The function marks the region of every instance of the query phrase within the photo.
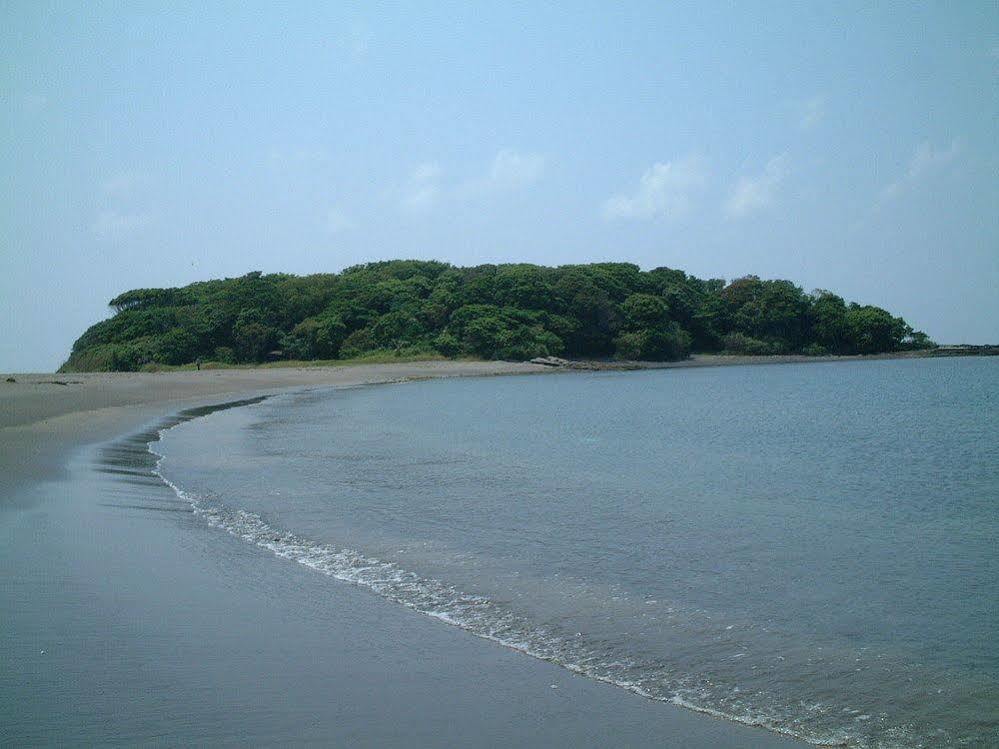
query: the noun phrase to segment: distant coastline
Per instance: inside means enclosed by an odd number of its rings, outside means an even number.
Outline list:
[[[862,355],[830,355],[818,356],[799,354],[769,355],[711,354],[695,354],[686,359],[675,361],[634,361],[568,360],[555,357],[543,357],[534,359],[529,362],[556,369],[585,370],[634,370],[701,367],[789,364],[936,358],[940,357],[999,356],[999,346],[983,345],[961,345],[957,346],[942,346],[930,349]]]
[[[924,353],[929,356],[939,357],[952,356],[994,356],[999,355],[999,344],[993,345],[986,344],[982,345],[972,344],[960,344],[956,345],[942,345],[928,350]]]
[[[111,408],[178,402],[221,395],[245,394],[265,389],[285,389],[298,387],[372,384],[445,377],[484,376],[551,373],[561,371],[631,371],[660,369],[874,361],[999,355],[999,345],[953,345],[921,350],[859,355],[834,355],[816,356],[800,354],[766,355],[694,354],[683,360],[657,361],[539,357],[525,362],[432,358],[378,358],[336,361],[287,361],[249,365],[203,363],[200,370],[194,365],[162,366],[136,372],[0,373],[0,430],[56,417]]]

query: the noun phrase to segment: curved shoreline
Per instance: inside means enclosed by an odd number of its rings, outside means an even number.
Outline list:
[[[0,507],[0,532],[11,541],[3,551],[13,584],[0,592],[0,599],[11,598],[10,636],[5,647],[18,667],[7,681],[14,692],[0,691],[0,704],[16,705],[24,717],[43,707],[14,694],[46,695],[44,678],[61,679],[66,665],[89,651],[65,652],[67,643],[46,644],[39,662],[37,630],[21,622],[33,616],[49,616],[46,601],[58,600],[67,613],[60,626],[85,633],[71,599],[52,598],[51,585],[59,583],[65,560],[89,559],[109,604],[139,584],[156,591],[148,612],[142,607],[129,609],[136,636],[120,644],[139,659],[156,658],[157,630],[196,629],[212,653],[223,647],[229,634],[205,626],[221,613],[188,609],[176,615],[178,603],[190,597],[224,607],[227,598],[258,601],[258,594],[214,577],[212,558],[202,559],[175,538],[190,532],[187,521],[163,523],[153,488],[143,485],[125,456],[123,465],[96,472],[90,460],[128,440],[152,457],[144,440],[153,431],[240,400],[309,386],[378,384],[431,377],[532,373],[533,368],[505,365],[500,370],[487,364],[432,371],[425,367],[381,367],[363,377],[343,377],[336,383],[269,383],[271,387],[182,398],[162,398],[169,388],[148,388],[141,402],[121,405],[136,393],[120,392],[103,408],[67,412],[23,425],[0,428],[5,481],[14,488]],[[656,702],[637,700],[619,687],[575,676],[561,667],[499,647],[488,647],[454,627],[441,627],[430,618],[350,586],[330,589],[319,580],[296,578],[305,589],[319,590],[335,611],[351,612],[349,621],[291,620],[284,614],[302,592],[281,587],[259,614],[257,648],[270,648],[271,669],[312,657],[298,630],[309,630],[313,648],[351,642],[349,663],[324,676],[336,695],[346,691],[354,711],[378,710],[384,695],[375,700],[352,687],[355,672],[366,673],[374,666],[364,647],[389,650],[396,666],[421,672],[428,682],[411,685],[386,674],[374,682],[394,698],[395,709],[407,709],[428,691],[439,693],[419,716],[440,728],[453,723],[468,736],[494,734],[481,745],[598,746],[616,741],[639,747],[673,741],[687,747],[789,747],[801,744],[773,733]],[[350,729],[378,745],[439,746],[437,739],[410,742],[410,734],[423,728],[406,722],[406,742],[381,742],[385,727],[363,721]],[[97,731],[118,730],[118,722],[143,718],[147,709],[123,696],[125,711]],[[164,549],[174,567],[171,573],[191,582],[192,588],[158,585]],[[104,505],[117,486],[145,501],[119,505]],[[22,524],[39,515],[53,518],[45,533],[26,533]],[[260,563],[261,574],[281,576],[287,572],[268,555]],[[205,727],[181,725],[179,731],[211,731],[231,725],[224,715]],[[380,626],[400,634],[358,648],[357,641],[373,640]],[[190,663],[180,652],[181,666],[199,675],[203,662]],[[339,725],[325,723],[321,741],[332,740]],[[284,738],[303,738],[302,729],[284,727]],[[31,558],[45,560],[46,567],[18,568]],[[213,543],[196,551],[217,556],[220,552]],[[102,543],[94,548],[93,528],[100,528]],[[282,726],[285,715],[260,720]],[[69,555],[56,539],[73,540]],[[102,676],[86,676],[83,689]],[[268,695],[265,679],[256,698]],[[92,721],[86,707],[73,708]],[[238,662],[229,667],[253,672]],[[292,662],[286,647],[294,642]],[[506,727],[496,734],[496,720]]]
[[[542,366],[504,362],[418,362],[414,363],[292,369],[262,368],[258,369],[153,373],[99,373],[75,375],[56,381],[53,375],[16,375],[14,383],[0,382],[0,496],[12,496],[15,490],[64,474],[69,455],[80,446],[105,441],[132,431],[160,417],[188,408],[308,387],[357,385],[430,378],[550,373],[551,369]]]
[[[777,737],[819,747],[845,746],[842,741],[811,740],[783,728],[765,717],[741,717],[673,695],[649,691],[640,684],[617,678],[594,663],[594,654],[585,647],[561,640],[512,611],[501,611],[490,599],[456,590],[451,584],[432,578],[422,577],[391,562],[372,557],[357,549],[319,544],[288,531],[273,527],[254,513],[205,504],[162,473],[161,466],[165,457],[152,446],[161,440],[165,432],[212,413],[261,403],[271,396],[259,396],[179,412],[140,433],[124,437],[112,443],[136,455],[151,476],[155,476],[209,526],[271,553],[276,558],[289,560],[319,574],[358,588],[473,636],[596,682],[612,686],[656,704],[676,707],[740,726],[763,730]],[[481,612],[494,610],[495,620],[486,621]],[[400,381],[367,384],[396,384]]]
[[[14,520],[25,507],[47,511],[57,503],[67,504],[65,497],[55,499],[35,490],[44,482],[69,476],[70,480],[59,484],[72,497],[78,485],[73,483],[78,477],[67,469],[68,457],[88,445],[110,441],[162,421],[182,410],[198,407],[212,408],[234,400],[331,385],[341,387],[442,377],[545,373],[554,371],[547,367],[491,362],[435,362],[429,363],[322,369],[233,371],[232,377],[216,377],[214,372],[94,376],[91,382],[75,389],[63,385],[20,383],[30,397],[20,400],[0,396],[0,495],[0,531],[15,529]],[[671,720],[687,726],[685,734],[677,734],[671,727],[658,738],[684,736],[683,746],[716,746],[718,732],[729,738],[728,746],[799,746],[798,742],[735,723],[695,715],[693,719],[671,715],[673,711],[646,713],[641,707],[627,706],[647,720],[672,725]],[[464,647],[458,641],[420,629],[424,635],[410,648],[428,658],[426,642],[447,641],[447,649]],[[618,699],[581,686],[590,709],[604,710]],[[531,658],[535,665],[511,665],[538,680],[556,679],[541,667],[563,668]],[[104,531],[120,545],[128,546],[127,526],[116,520]],[[15,544],[6,551],[12,581],[16,581],[22,559]],[[39,401],[45,408],[20,412],[7,406],[17,401],[24,407]],[[128,550],[141,569],[146,563],[143,549]],[[793,363],[768,361],[741,362],[727,357],[723,365]],[[433,658],[451,659],[450,649],[433,651]],[[76,515],[68,513],[66,530],[73,532]],[[10,537],[23,544],[33,540],[26,533]],[[474,659],[495,657],[478,651],[464,657]],[[111,585],[119,572],[109,566],[106,572]],[[703,362],[686,362],[678,366],[714,366]],[[45,390],[62,393],[61,397],[46,397]],[[356,600],[342,590],[335,595]],[[579,719],[596,721],[600,714]],[[350,637],[356,634],[344,629],[342,636]],[[156,525],[156,540],[164,535]],[[661,711],[663,703],[649,703]],[[404,617],[402,612],[382,616]],[[9,585],[7,595],[17,592]],[[694,713],[675,707],[679,713]]]
[[[0,497],[49,477],[63,475],[69,454],[79,446],[112,439],[168,413],[190,407],[308,387],[373,384],[420,379],[566,373],[578,370],[520,362],[483,361],[429,361],[419,362],[212,370],[147,373],[13,374],[14,382],[0,382]],[[934,358],[925,352],[906,352],[897,354],[828,357],[696,355],[690,359],[676,362],[624,362],[587,365],[585,369],[630,370],[864,362]]]

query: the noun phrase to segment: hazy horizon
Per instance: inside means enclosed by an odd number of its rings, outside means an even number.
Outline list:
[[[289,10],[260,6],[179,4],[157,10],[14,3],[1,10],[2,201],[0,209],[0,371],[54,370],[86,327],[109,314],[107,300],[129,288],[178,285],[255,270],[307,274],[390,257],[437,259],[460,265],[516,261],[546,265],[624,260],[648,268],[665,265],[707,278],[759,275],[832,290],[850,300],[883,306],[942,343],[999,343],[999,8],[995,4],[798,6],[603,4],[493,6],[441,3],[422,9],[296,4]]]

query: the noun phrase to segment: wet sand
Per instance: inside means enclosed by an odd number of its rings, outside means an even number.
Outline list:
[[[544,372],[549,368],[520,363],[498,362],[433,361],[427,362],[320,367],[238,369],[144,373],[0,374],[0,497],[10,493],[13,489],[61,471],[67,454],[77,445],[106,440],[135,428],[154,417],[186,407],[252,395],[273,393],[299,388],[371,384],[418,378],[476,376]],[[3,381],[12,376],[15,382]]]
[[[523,364],[434,362],[366,367],[237,370],[130,375],[43,375],[0,388],[0,564],[5,571],[0,593],[3,638],[0,653],[0,743],[14,745],[142,745],[555,746],[787,747],[800,745],[767,732],[647,700],[480,639],[358,589],[281,560],[204,524],[164,485],[144,476],[107,472],[101,445],[187,407],[293,388],[358,384],[421,377],[527,373],[544,369]],[[78,382],[65,385],[39,383],[42,379]]]

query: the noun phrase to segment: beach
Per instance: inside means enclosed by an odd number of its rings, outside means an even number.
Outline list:
[[[345,387],[431,377],[476,376],[542,372],[544,367],[522,363],[433,361],[402,364],[357,365],[340,367],[254,368],[139,373],[5,374],[2,378],[15,381],[0,382],[0,432],[3,442],[0,489],[6,490],[61,470],[66,455],[77,445],[105,440],[136,428],[153,417],[184,407],[263,393],[268,394],[296,388],[331,386]]]
[[[0,458],[0,490],[6,494],[15,488],[61,472],[67,454],[80,445],[106,440],[140,426],[150,419],[176,409],[236,398],[313,387],[345,387],[430,378],[558,373],[570,370],[523,362],[487,361],[430,361],[405,363],[353,364],[346,366],[320,366],[208,369],[198,371],[0,374],[0,426],[3,452]],[[884,355],[811,357],[798,355],[760,356],[696,355],[682,361],[599,364],[613,369],[661,369],[814,363],[922,358],[923,351]]]
[[[18,745],[169,745],[203,743],[215,745],[488,746],[575,746],[780,747],[800,744],[769,732],[652,701],[479,638],[355,587],[272,557],[192,517],[168,487],[148,476],[125,483],[97,470],[101,445],[151,426],[183,409],[293,391],[448,377],[529,374],[553,371],[543,366],[498,362],[426,362],[335,367],[272,368],[149,373],[14,375],[16,382],[0,383],[0,494],[0,554],[6,574],[0,604],[4,619],[3,672],[0,682],[0,741]]]

